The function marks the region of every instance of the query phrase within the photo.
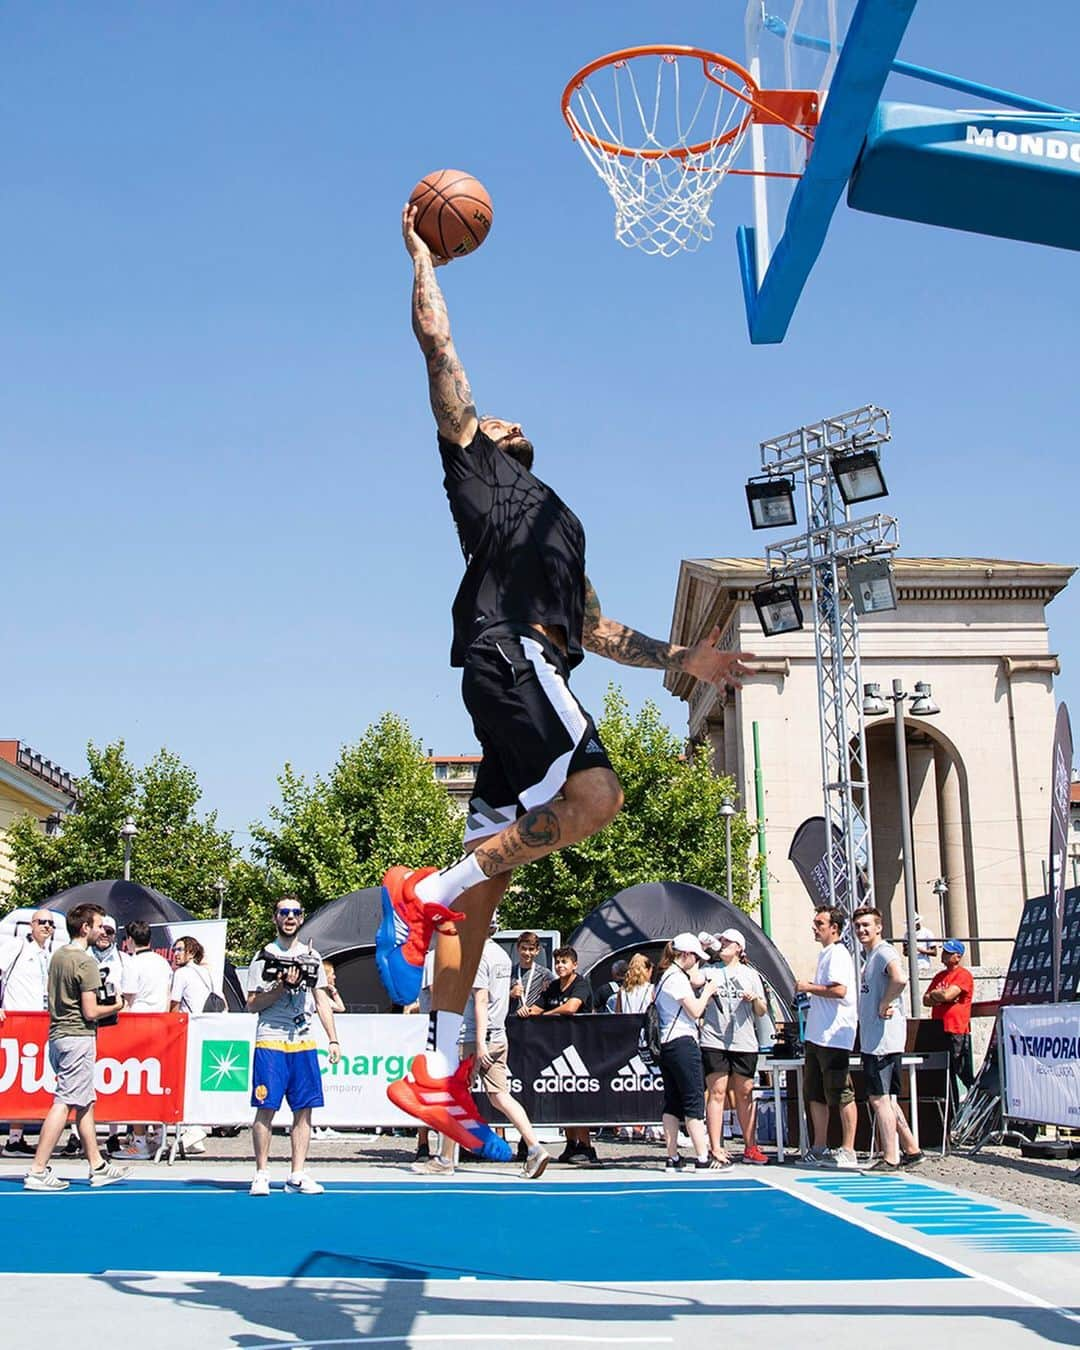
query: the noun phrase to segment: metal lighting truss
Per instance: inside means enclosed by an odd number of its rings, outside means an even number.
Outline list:
[[[823,793],[826,822],[833,827],[836,846],[825,854],[830,902],[850,914],[856,902],[873,903],[873,863],[870,824],[869,782],[862,698],[858,619],[843,565],[892,554],[899,546],[897,520],[880,513],[854,520],[838,489],[833,471],[833,461],[846,454],[871,449],[890,441],[889,413],[871,405],[799,429],[759,445],[765,474],[787,474],[801,480],[805,491],[807,529],[803,535],[767,547],[766,562],[778,580],[808,578],[814,622]]]

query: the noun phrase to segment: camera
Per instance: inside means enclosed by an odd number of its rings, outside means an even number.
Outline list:
[[[118,997],[115,986],[106,978],[96,992],[96,1000],[99,1007],[117,1002]],[[103,1027],[117,1025],[119,1018],[118,1010],[109,1016],[98,1020],[97,1027]]]
[[[301,973],[297,988],[313,989],[317,986],[320,966],[319,960],[311,956],[285,957],[267,954],[263,962],[263,979],[268,982],[284,978],[291,969],[298,969]]]

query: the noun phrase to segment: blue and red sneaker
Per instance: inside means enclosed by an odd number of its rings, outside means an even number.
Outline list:
[[[413,1059],[406,1077],[388,1085],[387,1096],[392,1103],[407,1114],[486,1160],[509,1163],[514,1157],[514,1149],[480,1118],[469,1088],[474,1062],[473,1058],[463,1061],[452,1075],[438,1076],[429,1071],[426,1054],[421,1053]]]
[[[415,870],[396,865],[387,871],[382,882],[382,920],[376,934],[375,955],[378,971],[392,1002],[405,1006],[415,1002],[420,994],[423,965],[435,931],[453,933],[452,924],[466,916],[437,904],[424,904],[415,897],[414,888],[419,881],[438,870],[432,867]]]

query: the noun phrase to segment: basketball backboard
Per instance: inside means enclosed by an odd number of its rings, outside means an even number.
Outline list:
[[[737,240],[751,342],[774,343],[782,341],[806,280],[820,252],[836,205],[845,191],[917,0],[749,0],[745,20],[747,69],[760,89],[818,90],[820,118],[813,141],[792,135],[785,126],[754,121],[748,133],[753,201],[753,226],[740,228]]]

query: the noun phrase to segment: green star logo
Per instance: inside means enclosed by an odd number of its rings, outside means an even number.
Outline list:
[[[200,1071],[200,1089],[207,1092],[246,1091],[249,1085],[249,1043],[245,1040],[208,1040],[203,1043]]]

